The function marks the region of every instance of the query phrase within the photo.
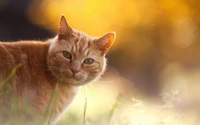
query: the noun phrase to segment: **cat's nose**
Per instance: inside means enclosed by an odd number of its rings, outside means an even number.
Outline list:
[[[71,64],[70,69],[73,73],[74,74],[79,72],[80,70],[80,61],[78,60],[74,60]]]
[[[77,68],[70,68],[70,69],[74,74],[79,72],[79,69]]]

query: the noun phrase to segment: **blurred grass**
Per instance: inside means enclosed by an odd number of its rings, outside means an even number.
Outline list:
[[[45,111],[45,113],[43,117],[43,119],[41,123],[43,125],[44,123],[45,125],[47,120],[47,124],[48,125],[52,124],[53,111],[55,110],[56,106],[56,102],[58,95],[58,87],[56,86],[55,90],[54,90],[50,99],[47,107]]]
[[[57,86],[53,92],[47,107],[44,115],[42,119],[40,116],[37,116],[37,113],[33,110],[28,102],[24,102],[28,100],[21,100],[18,95],[16,86],[14,86],[10,85],[14,82],[15,84],[15,76],[17,69],[21,67],[20,63],[19,65],[18,65],[14,68],[13,69],[6,79],[0,82],[0,124],[13,125],[33,125],[37,124],[42,125],[51,125],[52,123],[52,113],[55,108],[55,101],[57,98],[58,90]]]

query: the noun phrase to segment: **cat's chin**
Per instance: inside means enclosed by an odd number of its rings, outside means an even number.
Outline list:
[[[76,86],[81,86],[86,84],[86,82],[79,80],[73,77],[68,78],[64,77],[63,77],[60,79],[60,83],[61,81],[62,83],[71,85]]]
[[[75,86],[82,86],[86,84],[76,83],[70,83],[70,85]]]

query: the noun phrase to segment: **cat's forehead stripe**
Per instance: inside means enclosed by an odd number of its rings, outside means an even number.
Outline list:
[[[83,52],[84,55],[89,56],[87,54],[89,53],[88,49],[85,49]]]
[[[76,38],[72,41],[74,41],[72,45],[71,43],[71,49],[70,49],[74,56],[75,59],[76,57],[76,59],[80,57],[80,55],[88,56],[90,52],[89,51],[90,44],[87,43],[90,42],[90,38],[87,38],[89,37],[85,35],[80,33],[76,33]]]
[[[88,43],[88,47],[91,47],[91,41],[86,42]]]
[[[75,48],[77,49],[73,49],[73,52],[77,52],[78,51],[81,55],[81,53],[85,54],[85,52],[88,48],[89,47],[88,44],[89,40],[88,39],[85,35],[79,33],[78,36],[79,34],[78,40],[75,41]]]

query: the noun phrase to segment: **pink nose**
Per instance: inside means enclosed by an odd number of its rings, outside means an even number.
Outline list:
[[[70,70],[74,73],[80,72],[79,71],[79,70],[75,68],[71,68]]]

